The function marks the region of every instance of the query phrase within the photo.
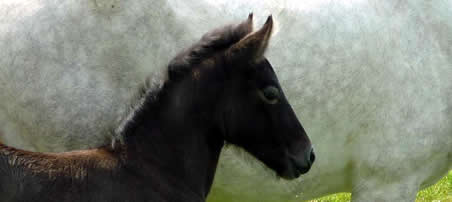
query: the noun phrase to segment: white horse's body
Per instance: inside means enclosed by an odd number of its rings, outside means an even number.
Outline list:
[[[83,0],[77,1],[35,0],[1,0],[0,5],[0,121],[1,140],[12,146],[41,151],[60,151],[98,146],[107,143],[133,99],[134,90],[149,74],[161,70],[175,53],[199,37],[203,32],[221,24],[245,18],[250,11],[254,12],[258,24],[271,12],[280,24],[270,45],[267,56],[277,72],[283,88],[315,147],[317,158],[311,171],[297,180],[289,182],[275,178],[254,161],[249,162],[233,149],[224,149],[211,196],[211,201],[297,201],[340,191],[351,191],[355,201],[413,201],[418,190],[433,183],[446,173],[452,167],[452,20],[452,2],[447,0],[429,1],[354,0],[342,1],[317,0],[307,1],[217,1],[213,2],[173,0],[134,1],[124,0]]]

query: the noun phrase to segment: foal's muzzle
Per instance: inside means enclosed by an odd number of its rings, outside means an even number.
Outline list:
[[[302,152],[296,155],[290,155],[289,158],[290,165],[288,171],[281,177],[288,179],[293,179],[297,178],[302,174],[303,174],[307,173],[310,169],[315,160],[315,155],[314,150],[311,146],[306,152]]]

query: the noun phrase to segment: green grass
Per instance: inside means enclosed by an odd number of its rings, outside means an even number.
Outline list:
[[[447,176],[442,179],[436,184],[421,191],[417,195],[416,202],[452,202],[452,171],[450,171]],[[350,193],[338,193],[340,194],[335,194],[327,196],[317,199],[309,201],[310,202],[346,202],[350,201],[351,195]]]
[[[311,202],[346,202],[350,201],[351,198],[351,194],[349,193],[340,193],[336,194],[330,195],[324,197],[308,201]]]
[[[442,179],[436,184],[419,192],[417,196],[416,202],[428,202],[432,201],[439,202],[452,202],[452,171],[450,171],[447,176]]]

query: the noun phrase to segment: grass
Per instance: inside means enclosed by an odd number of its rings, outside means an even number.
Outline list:
[[[416,202],[452,202],[452,171],[450,171],[447,176],[446,176],[437,183],[436,184],[421,191],[417,195]],[[351,197],[351,193],[338,193],[340,194],[335,194],[327,196],[317,199],[308,201],[311,202],[346,202],[350,201]]]
[[[419,192],[417,196],[416,202],[428,202],[432,201],[439,202],[452,202],[452,171],[450,171],[447,176],[442,179],[436,184]]]

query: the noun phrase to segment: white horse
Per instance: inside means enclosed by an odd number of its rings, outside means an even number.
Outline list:
[[[59,151],[99,146],[112,139],[115,134],[114,127],[123,118],[134,98],[135,89],[150,74],[159,72],[178,49],[196,40],[204,32],[220,24],[241,19],[253,10],[258,20],[271,13],[279,23],[267,54],[281,80],[281,84],[315,147],[317,159],[310,172],[293,183],[278,179],[253,160],[232,148],[223,152],[209,201],[299,201],[341,191],[352,192],[352,201],[413,201],[418,190],[434,183],[452,168],[452,15],[452,1],[431,1],[352,0],[344,1],[315,0],[307,1],[241,1],[155,0],[151,1],[103,0],[58,1],[54,0],[31,1],[19,0],[1,0],[0,5],[0,127],[2,141],[12,146],[43,151]]]

